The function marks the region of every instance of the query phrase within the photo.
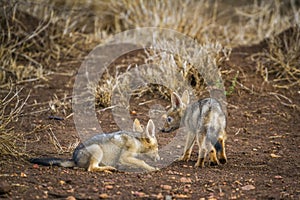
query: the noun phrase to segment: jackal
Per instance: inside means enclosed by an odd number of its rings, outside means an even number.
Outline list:
[[[139,155],[145,155],[155,161],[160,159],[158,152],[158,143],[155,134],[155,126],[152,120],[150,119],[145,130],[141,126],[139,120],[135,119],[132,132],[120,131],[107,134],[99,134],[94,136],[82,143],[78,145],[74,151],[71,159],[51,158],[35,158],[28,160],[32,163],[48,166],[54,165],[64,167],[78,167],[87,169],[89,171],[107,171],[116,170],[116,166],[120,164],[127,167],[134,168],[140,168],[149,171],[153,171],[157,169],[149,165],[143,160],[136,158]]]
[[[183,154],[178,160],[183,161],[189,161],[193,147],[196,140],[199,147],[199,152],[198,159],[194,167],[204,167],[204,163],[207,156],[209,153],[209,160],[211,165],[218,165],[220,163],[224,164],[228,161],[225,152],[225,146],[226,134],[225,130],[226,126],[226,117],[219,102],[215,99],[211,98],[206,98],[189,105],[189,95],[187,89],[180,98],[177,93],[173,92],[171,96],[171,102],[172,106],[165,116],[166,120],[161,132],[170,132],[177,129],[182,125],[187,132],[187,136]]]

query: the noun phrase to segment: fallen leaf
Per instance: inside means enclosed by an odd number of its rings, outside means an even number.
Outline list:
[[[246,191],[255,189],[255,186],[251,185],[246,185],[244,186],[240,189],[245,190],[246,190]]]

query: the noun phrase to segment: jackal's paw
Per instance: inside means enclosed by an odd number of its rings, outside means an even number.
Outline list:
[[[158,168],[154,167],[150,167],[146,170],[150,172],[160,170]]]
[[[204,159],[199,160],[201,161],[198,160],[194,166],[196,168],[200,167],[201,168],[205,167],[204,166]]]
[[[179,161],[187,161],[185,162],[189,161],[190,157],[191,156],[184,155],[180,157],[176,160]]]
[[[219,161],[221,164],[225,164],[227,161],[227,159],[225,158],[220,158]]]
[[[210,166],[216,166],[220,164],[216,161],[211,161],[210,164]]]

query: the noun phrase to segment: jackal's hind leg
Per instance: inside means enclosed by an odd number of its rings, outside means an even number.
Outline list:
[[[91,154],[89,164],[87,170],[93,172],[103,172],[101,171],[107,172],[112,171],[116,171],[116,168],[115,168],[111,166],[99,166],[100,162],[101,163],[103,156],[103,152],[100,146],[96,144],[94,144],[92,145],[87,147],[87,151]]]
[[[197,136],[197,141],[199,149],[198,159],[195,165],[195,167],[204,167],[204,164],[207,153],[207,150],[205,145],[205,141],[206,137],[205,138],[204,134],[199,133]]]
[[[99,166],[99,160],[96,159],[92,157],[90,161],[90,162],[89,166],[87,170],[93,172],[106,172],[110,173],[112,171],[117,171],[117,169],[111,166]]]
[[[185,146],[184,149],[183,155],[177,160],[180,161],[188,161],[190,158],[195,141],[196,135],[197,134],[192,133],[188,133]]]

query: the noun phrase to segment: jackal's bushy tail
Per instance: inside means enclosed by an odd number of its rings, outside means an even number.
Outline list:
[[[76,165],[74,161],[72,160],[65,159],[59,158],[33,158],[28,161],[35,164],[37,164],[45,166],[53,166],[70,167],[75,167]]]

